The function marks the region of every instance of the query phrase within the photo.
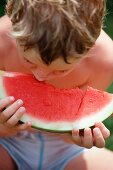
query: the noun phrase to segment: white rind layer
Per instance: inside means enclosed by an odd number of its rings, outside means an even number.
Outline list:
[[[94,114],[90,115],[86,116],[88,117],[78,119],[73,122],[67,122],[63,121],[57,122],[48,122],[40,120],[36,120],[36,118],[32,118],[32,117],[26,114],[22,117],[21,121],[24,122],[28,121],[32,121],[32,125],[38,129],[39,127],[39,129],[43,129],[49,131],[54,131],[59,132],[57,131],[61,132],[64,131],[62,132],[70,131],[74,128],[78,129],[82,129],[93,126],[96,122],[100,122],[101,120],[101,122],[110,116],[113,112],[113,100],[112,98],[111,102],[104,107],[99,111]]]
[[[3,79],[0,75],[0,99],[1,99],[7,96],[4,89],[3,83]]]

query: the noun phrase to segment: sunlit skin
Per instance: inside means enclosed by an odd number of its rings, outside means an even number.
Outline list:
[[[3,17],[0,22],[1,27],[0,28],[0,40],[3,44],[0,44],[0,70],[13,71],[26,73],[33,74],[40,81],[44,81],[55,86],[59,88],[74,88],[78,87],[82,89],[86,89],[88,85],[98,89],[105,90],[111,83],[113,79],[113,53],[112,46],[113,44],[110,38],[102,31],[100,36],[96,42],[94,47],[89,51],[87,55],[86,55],[80,59],[71,57],[71,55],[69,60],[70,64],[65,63],[61,56],[50,64],[49,66],[43,63],[40,57],[38,52],[34,49],[29,49],[28,51],[24,51],[22,47],[19,44],[14,38],[10,36],[9,28],[11,28],[11,24],[7,17]],[[21,130],[25,130],[30,128],[32,123],[28,122],[22,125],[18,124],[18,122],[21,117],[26,111],[23,101],[19,100],[20,101],[15,101],[15,99],[8,97],[0,100],[0,108],[1,110],[9,105],[11,105],[5,111],[1,112],[0,117],[0,121],[3,124],[0,124],[0,128],[2,132],[2,136],[15,134],[17,132]],[[108,129],[100,122],[96,122],[95,127],[92,132],[90,128],[86,128],[84,131],[84,137],[79,135],[79,131],[73,128],[72,135],[75,143],[81,146],[85,147],[90,148],[94,145],[100,148],[104,147],[105,143],[105,139],[109,137],[110,134]],[[106,48],[105,50],[103,39],[106,39]]]

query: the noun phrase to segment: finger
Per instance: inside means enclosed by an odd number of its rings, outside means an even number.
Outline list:
[[[26,110],[24,107],[20,107],[10,119],[5,123],[7,126],[8,127],[12,127],[16,125],[19,121],[21,117],[22,117]]]
[[[103,148],[105,145],[105,141],[103,136],[99,128],[98,129],[97,127],[93,129],[93,134],[95,146],[97,146],[99,148]]]
[[[7,121],[19,108],[19,106],[20,108],[23,103],[23,101],[19,99],[20,100],[18,100],[12,104],[1,113],[3,114],[0,114],[1,115],[0,118],[0,122],[3,123]]]
[[[93,141],[92,132],[90,128],[86,128],[85,130],[84,128],[84,136],[83,141],[84,147],[88,148],[88,149],[93,147]]]
[[[75,143],[79,145],[81,145],[81,138],[79,134],[79,130],[75,129],[73,129],[72,132],[72,137]]]
[[[32,122],[28,121],[30,122],[28,122],[21,124],[18,125],[17,128],[18,131],[23,131],[28,129],[31,128],[32,124]]]
[[[105,126],[102,122],[97,122],[96,124],[95,122],[95,127],[98,127],[100,130],[104,138],[105,139],[106,139],[110,136],[110,132]]]
[[[13,96],[8,96],[10,97],[6,97],[2,99],[0,99],[0,111],[1,111],[12,103],[15,99]]]

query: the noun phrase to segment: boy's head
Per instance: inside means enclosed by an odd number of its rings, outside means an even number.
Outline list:
[[[64,61],[68,63],[68,57],[79,57],[85,55],[88,50],[93,46],[100,33],[102,26],[103,19],[105,6],[105,0],[9,0],[7,6],[7,14],[11,19],[13,26],[13,34],[18,41],[19,41],[20,45],[24,46],[26,51],[29,48],[33,48],[39,53],[41,58],[44,63],[48,65],[57,58],[62,57]]]

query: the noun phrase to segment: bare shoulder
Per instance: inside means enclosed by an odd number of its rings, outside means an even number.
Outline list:
[[[92,64],[94,64],[94,68],[96,65],[97,69],[99,65],[100,70],[102,65],[104,67],[102,68],[107,68],[112,69],[112,74],[113,72],[113,42],[111,38],[102,30],[100,35],[95,44],[95,45],[89,53],[89,57],[90,55],[92,59]]]
[[[99,49],[98,51],[98,53],[99,51],[102,56],[106,56],[102,58],[107,58],[113,60],[113,56],[112,58],[113,54],[113,40],[102,30],[100,35],[96,42],[97,49]]]
[[[8,17],[6,16],[4,16],[0,18],[0,69],[3,69],[4,67],[4,61],[6,58],[7,56],[7,60],[9,56],[10,58],[10,54],[11,54],[14,43],[14,41],[11,37],[10,34],[12,27],[11,23]]]
[[[5,15],[6,16],[0,17],[0,37],[3,41],[4,36],[10,32],[11,32],[12,26],[12,25],[9,18]],[[1,44],[1,43],[0,42],[0,44]]]
[[[91,73],[90,76],[89,85],[91,85],[97,88],[103,89],[103,90],[105,89],[112,83],[113,79],[113,42],[111,38],[103,31],[102,31],[100,35],[95,44],[95,45],[90,51],[88,55],[89,55],[88,63],[88,67]]]
[[[6,28],[6,26],[9,27],[11,26],[11,22],[7,15],[3,15],[5,16],[0,17],[0,31],[2,28]]]

